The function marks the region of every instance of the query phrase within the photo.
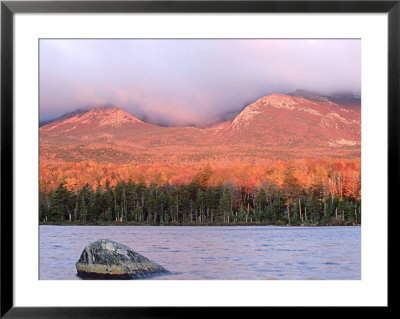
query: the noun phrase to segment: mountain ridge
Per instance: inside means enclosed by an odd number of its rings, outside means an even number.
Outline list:
[[[234,119],[221,122],[207,128],[171,126],[166,127],[142,121],[126,111],[115,107],[95,108],[81,114],[76,114],[63,120],[47,124],[39,129],[40,135],[40,161],[79,161],[90,160],[102,162],[134,162],[138,163],[164,161],[173,163],[174,161],[191,162],[206,160],[223,162],[230,158],[240,161],[246,160],[257,161],[314,157],[359,157],[361,150],[361,117],[360,110],[346,107],[331,101],[311,99],[297,96],[275,93],[263,97],[245,107]]]
[[[361,106],[361,98],[354,94],[341,92],[330,94],[326,94],[300,89],[298,89],[293,92],[285,94],[281,93],[274,93],[262,96],[255,101],[262,99],[273,94],[280,94],[290,96],[299,97],[322,102],[332,102],[343,106],[352,108]],[[248,106],[252,104],[251,102],[241,107],[220,113],[216,116],[216,120],[208,122],[208,124],[198,125],[193,124],[181,125],[176,126],[157,123],[150,121],[145,117],[140,118],[143,122],[165,127],[186,127],[207,128],[215,126],[227,121],[233,121],[237,115],[238,115]],[[49,124],[53,122],[58,122],[73,116],[87,112],[96,109],[101,109],[116,108],[114,105],[108,104],[101,106],[97,106],[83,109],[79,108],[71,112],[67,112],[53,119],[45,120],[39,122],[39,127]],[[139,119],[139,117],[127,111],[126,112]]]

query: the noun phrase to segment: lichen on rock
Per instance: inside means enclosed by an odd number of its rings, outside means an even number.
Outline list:
[[[168,272],[165,268],[157,264],[126,246],[106,239],[101,239],[86,246],[82,252],[80,257],[76,264],[76,268],[79,276],[87,279],[87,277],[101,279],[129,279],[158,274],[164,274]]]

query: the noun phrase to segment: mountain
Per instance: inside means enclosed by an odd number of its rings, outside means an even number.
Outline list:
[[[62,120],[57,120],[47,124],[40,128],[40,137],[51,142],[59,140],[61,144],[69,140],[76,142],[85,141],[85,143],[107,141],[112,141],[117,138],[128,137],[136,130],[141,129],[141,130],[155,126],[149,123],[145,123],[124,110],[113,107],[106,107],[96,108],[83,112],[77,112],[66,117]]]
[[[236,133],[234,137],[244,140],[258,142],[271,145],[278,145],[291,144],[295,145],[316,144],[323,146],[341,139],[349,140],[354,145],[358,144],[360,139],[360,112],[350,111],[339,105],[327,100],[321,101],[307,99],[296,96],[291,96],[280,94],[272,94],[258,100],[244,109],[233,121],[230,129]]]
[[[40,128],[40,162],[70,161],[72,162],[89,160],[106,163],[197,163],[201,161],[209,161],[215,163],[262,163],[274,160],[283,160],[299,158],[359,157],[361,150],[360,142],[361,134],[361,109],[356,107],[349,108],[342,104],[336,103],[327,98],[307,98],[297,95],[272,94],[261,98],[243,109],[233,120],[228,120],[207,128],[185,127],[165,127],[144,122],[124,111],[115,107],[98,108],[74,115],[59,121],[55,121]]]

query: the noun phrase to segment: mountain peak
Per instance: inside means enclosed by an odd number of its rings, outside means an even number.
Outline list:
[[[51,122],[45,125],[40,128],[42,132],[48,131],[70,133],[74,134],[80,132],[92,131],[98,129],[110,129],[118,127],[133,127],[147,125],[151,125],[144,122],[125,111],[114,106],[104,106],[90,109],[84,112],[78,112],[67,117],[66,118]]]
[[[292,96],[291,96],[284,94],[278,93],[275,93],[268,95],[261,98],[257,101],[256,100],[256,104],[258,102],[277,105],[276,104],[280,105],[285,104],[292,104],[296,102],[296,99]]]
[[[253,118],[264,112],[266,107],[272,106],[276,108],[281,108],[294,109],[294,106],[297,102],[294,97],[283,94],[278,93],[274,93],[263,97],[259,99],[253,103],[244,108],[240,114],[236,117],[232,123],[232,128],[236,130],[247,126]]]
[[[98,126],[104,126],[108,125],[113,126],[120,126],[124,124],[131,123],[143,123],[143,122],[129,113],[125,111],[114,106],[108,106],[104,107],[100,107],[91,109],[80,117],[80,121],[84,123],[88,121],[98,121]]]
[[[267,130],[267,127],[276,127],[276,130],[271,130],[269,136],[271,137],[280,131],[290,131],[296,127],[296,134],[291,135],[305,136],[310,135],[309,128],[313,127],[313,134],[324,128],[331,127],[335,128],[335,134],[339,135],[341,134],[338,130],[350,130],[354,131],[354,136],[358,137],[359,131],[356,126],[359,125],[359,112],[353,112],[357,110],[346,109],[339,105],[327,99],[322,99],[318,100],[304,97],[277,93],[264,96],[248,106],[233,120],[231,127],[233,131],[240,132],[254,136],[262,132]],[[331,134],[321,130],[321,135],[327,134]]]

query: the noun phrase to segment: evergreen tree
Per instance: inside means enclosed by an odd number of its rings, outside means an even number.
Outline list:
[[[51,222],[52,221],[61,221],[69,219],[69,215],[72,211],[72,209],[74,202],[74,198],[71,192],[66,189],[65,183],[61,183],[56,190],[52,193],[51,198],[52,205],[49,212]]]
[[[230,208],[230,200],[229,196],[225,190],[222,195],[219,202],[219,206],[218,208],[220,215],[222,215],[224,224],[226,221],[227,223],[227,215],[229,214]]]

